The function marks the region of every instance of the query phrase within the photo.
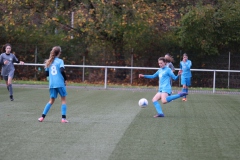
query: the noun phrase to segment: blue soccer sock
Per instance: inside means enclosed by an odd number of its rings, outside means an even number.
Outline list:
[[[48,115],[47,114],[50,109],[52,105],[53,104],[47,103],[42,114],[44,115]]]
[[[187,89],[186,88],[182,88],[182,92],[186,92],[187,94]],[[182,96],[185,98],[186,98],[186,96]]]
[[[186,93],[188,93],[188,88],[185,89]],[[185,98],[187,97],[186,95]]]
[[[62,104],[61,109],[62,115],[65,115],[66,118],[67,107],[66,104]]]
[[[180,98],[180,95],[178,94],[174,94],[176,95],[173,95],[166,97],[166,99],[168,103],[172,101],[173,100]]]
[[[161,106],[158,101],[154,101],[156,102],[153,102],[154,107],[155,107],[158,114],[159,116],[159,114],[163,114],[163,112]]]

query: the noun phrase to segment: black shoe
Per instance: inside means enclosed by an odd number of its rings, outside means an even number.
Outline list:
[[[14,95],[10,95],[10,100],[13,101],[14,101],[13,96]]]

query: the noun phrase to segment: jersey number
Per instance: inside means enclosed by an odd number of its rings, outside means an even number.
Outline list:
[[[51,66],[51,73],[52,75],[56,75],[57,73],[57,71],[56,66]]]

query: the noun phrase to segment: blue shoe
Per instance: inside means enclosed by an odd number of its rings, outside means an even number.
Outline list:
[[[184,92],[179,92],[178,95],[179,93],[180,97],[182,97],[188,95],[188,93]]]
[[[154,116],[155,117],[153,118],[164,117],[164,114],[158,114]]]

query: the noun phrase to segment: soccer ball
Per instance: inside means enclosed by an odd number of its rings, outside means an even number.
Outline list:
[[[139,106],[144,108],[145,107],[148,105],[148,100],[144,98],[141,98],[138,103]]]

